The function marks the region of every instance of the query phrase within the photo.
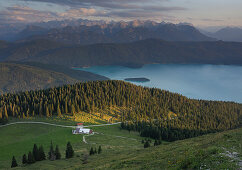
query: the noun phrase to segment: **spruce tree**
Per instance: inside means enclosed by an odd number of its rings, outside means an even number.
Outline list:
[[[68,112],[67,99],[65,99],[65,108],[64,106],[65,109],[65,113],[69,113]]]
[[[32,164],[35,163],[35,160],[33,155],[32,152],[29,152],[28,155],[28,164]]]
[[[71,112],[73,116],[75,116],[75,112],[76,113],[74,105],[72,103],[71,108]]]
[[[72,147],[70,142],[67,143],[66,152],[66,158],[68,159],[73,157],[74,155],[74,151]]]
[[[24,154],[22,158],[22,164],[27,164],[28,162],[26,154]]]
[[[150,144],[148,140],[144,143],[144,148],[146,148],[150,147]]]
[[[14,156],[13,155],[12,161],[11,168],[16,167],[18,166],[17,162]]]
[[[91,155],[95,154],[94,153],[93,147],[92,146],[89,153]]]
[[[40,161],[39,149],[38,148],[36,144],[34,144],[33,151],[33,153],[32,151],[35,161]]]
[[[59,102],[57,108],[57,113],[58,117],[61,117],[62,114],[61,111],[59,104]]]
[[[8,112],[6,106],[4,108],[4,115],[7,120],[8,118]]]
[[[54,160],[56,159],[55,153],[53,148],[53,144],[51,140],[51,144],[50,149],[48,153],[48,159],[53,161]]]
[[[47,105],[46,107],[46,117],[50,117],[50,115],[49,110]]]
[[[46,159],[46,157],[42,144],[39,148],[39,152],[40,160],[41,161]]]
[[[55,154],[57,160],[61,159],[61,154],[59,150],[58,145],[56,145]]]
[[[102,151],[102,149],[100,145],[98,149],[98,153],[99,155]]]
[[[0,121],[3,117],[2,112],[2,108],[0,108]]]
[[[155,140],[154,145],[155,146],[159,145],[158,144],[157,140]]]

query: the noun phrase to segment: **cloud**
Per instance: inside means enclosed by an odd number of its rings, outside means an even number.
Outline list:
[[[182,7],[172,6],[166,6],[160,5],[161,2],[170,1],[168,0],[152,0],[147,3],[147,0],[15,0],[16,4],[21,4],[22,6],[19,5],[7,7],[5,10],[0,11],[0,21],[8,23],[23,22],[37,22],[54,20],[73,19],[84,18],[88,19],[92,18],[105,19],[120,19],[125,20],[134,19],[153,19],[166,18],[173,17],[168,15],[169,12],[183,11],[188,9]],[[46,8],[41,8],[45,3]],[[59,10],[57,9],[61,6],[63,9]],[[158,3],[158,5],[154,4]]]
[[[88,8],[92,7],[93,8],[100,7],[105,9],[120,10],[125,10],[144,9],[142,10],[167,11],[186,10],[186,8],[173,6],[172,7],[168,7],[162,6],[160,4],[162,2],[166,2],[170,0],[150,0],[148,4],[147,1],[148,0],[19,0],[17,1],[34,2],[43,2],[61,5],[69,6],[73,8],[74,7],[83,7]],[[157,4],[159,5],[149,5],[151,4]]]
[[[16,23],[23,22],[27,23],[38,22],[54,20],[74,19],[77,19],[83,17],[92,16],[103,15],[104,17],[105,12],[99,12],[95,9],[91,8],[82,8],[72,9],[72,8],[64,12],[58,12],[42,11],[33,9],[29,7],[17,6],[12,6],[14,7],[9,7],[5,9],[7,10],[0,11],[0,22],[3,23]]]
[[[196,20],[208,22],[223,22],[226,21],[221,19],[217,19],[203,18],[195,18],[187,17],[188,20]]]
[[[138,17],[143,14],[144,13],[148,14],[149,16],[157,14],[161,15],[161,14],[167,12],[165,13],[171,12],[188,10],[186,8],[175,6],[165,6],[160,3],[164,2],[168,2],[171,0],[149,0],[151,1],[143,0],[19,0],[17,1],[32,2],[37,2],[41,3],[42,2],[61,5],[64,6],[70,7],[71,9],[72,10],[68,11],[64,14],[63,15],[67,16],[67,12],[72,13],[69,15],[73,15],[80,13],[84,15],[87,14],[90,16],[97,16],[97,14],[100,14],[100,16],[112,17],[114,16],[126,18],[133,17]],[[130,16],[127,14],[131,14]],[[120,14],[119,16],[117,15]]]
[[[0,11],[0,18],[1,22],[6,23],[26,22],[35,22],[51,20],[55,19],[58,16],[54,13],[49,11],[41,11],[32,9],[32,8],[20,6],[12,6],[14,7],[9,7],[5,9],[7,10]]]
[[[97,13],[98,13],[96,9],[90,8],[92,9],[83,8],[80,8],[76,9],[72,9],[65,11],[67,12],[59,13],[60,18],[61,17],[68,18],[79,18],[81,16],[88,16],[97,15]]]

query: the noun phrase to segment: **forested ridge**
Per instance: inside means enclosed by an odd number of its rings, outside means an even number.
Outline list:
[[[214,64],[237,65],[242,65],[242,50],[241,52],[242,43],[226,42],[219,41],[213,42],[172,42],[155,39],[149,39],[130,43],[119,43],[83,45],[76,45],[72,46],[46,40],[36,40],[18,43],[10,43],[0,49],[0,61],[31,62],[37,62],[47,64],[51,64],[62,65],[70,67],[96,66],[97,65],[119,65],[133,67],[141,66],[145,64],[159,63],[186,64]]]
[[[64,84],[73,84],[80,81],[82,82],[86,81],[103,80],[107,80],[107,78],[103,76],[99,76],[99,75],[83,71],[75,70],[61,66],[51,65],[47,65],[35,63],[0,63],[0,94],[11,92],[16,92],[29,90],[44,89],[52,87],[56,87],[60,86]]]
[[[102,110],[111,106],[123,107],[127,108],[121,114],[121,121],[123,121],[122,127],[127,129],[140,131],[142,136],[147,136],[148,130],[157,132],[160,137],[165,138],[166,134],[168,140],[174,140],[196,136],[207,133],[237,128],[242,125],[242,104],[230,102],[206,101],[189,99],[181,95],[158,89],[152,88],[147,88],[120,81],[95,81],[97,82],[78,83],[74,85],[68,85],[60,87],[43,90],[23,92],[16,94],[7,94],[0,96],[0,119],[7,119],[13,117],[23,118],[37,115],[49,117],[54,116],[60,116],[67,113],[72,114],[77,114],[81,111],[90,112],[97,110]],[[171,130],[173,136],[176,136],[171,139],[170,133],[162,134],[161,129]],[[157,134],[149,137],[158,138]],[[191,135],[184,135],[191,132]]]

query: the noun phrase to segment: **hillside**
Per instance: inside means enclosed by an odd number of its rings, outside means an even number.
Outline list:
[[[83,113],[90,113],[94,114],[98,113],[97,116],[101,118],[106,116],[102,113],[115,108],[120,111],[110,112],[113,120],[125,122],[121,128],[140,132],[140,136],[150,137],[156,139],[162,138],[167,141],[172,141],[189,138],[210,133],[232,129],[240,127],[242,123],[242,104],[230,102],[224,102],[195,100],[189,99],[181,95],[158,89],[146,88],[121,81],[94,81],[96,82],[78,83],[73,85],[69,85],[51,89],[4,95],[0,96],[0,118],[3,120],[13,117],[18,118],[26,118],[37,116],[54,117],[71,116],[75,117]]]
[[[83,46],[78,45],[76,46],[71,46],[45,40],[38,40],[27,42],[10,44],[5,48],[0,50],[0,60],[9,61],[19,61],[38,62],[48,64],[62,65],[72,67],[78,67],[100,65],[112,65],[135,66],[141,66],[145,64],[160,63],[195,64],[217,64],[238,65],[242,65],[242,43],[228,42],[216,41],[218,42],[171,42],[154,39],[149,39],[147,40],[139,41],[131,43],[117,44],[98,44]]]
[[[141,142],[143,138],[139,137],[138,133],[130,132],[120,129],[119,125],[96,127],[91,128],[98,134],[86,137],[87,143],[82,142],[83,135],[71,135],[71,128],[64,128],[45,125],[27,124],[19,124],[0,128],[0,137],[6,139],[0,143],[0,168],[5,169],[10,168],[12,155],[16,155],[15,156],[19,165],[16,169],[103,169],[200,169],[237,169],[241,168],[241,146],[242,128],[219,133],[206,135],[200,137],[172,142],[165,142],[163,140],[161,145],[144,149]],[[46,156],[49,149],[51,139],[54,145],[58,144],[62,155],[62,159],[54,161],[47,160],[35,163],[31,165],[22,165],[22,155],[31,151],[34,143],[38,145],[43,145]],[[75,156],[71,159],[65,159],[65,149],[67,141],[70,141],[75,151]],[[88,156],[91,147],[97,147],[101,145],[103,152],[99,155]],[[64,122],[58,121],[59,124],[64,124]],[[84,164],[84,158],[88,159]],[[57,123],[53,121],[50,123]],[[152,139],[152,146],[154,142]],[[37,132],[39,135],[35,135]]]
[[[79,81],[102,80],[106,80],[106,78],[101,76],[86,72],[76,71],[62,67],[45,65],[35,64],[37,66],[31,66],[26,64],[8,63],[0,63],[0,93],[13,92],[31,90],[40,89],[44,89],[59,86],[65,84],[71,84],[75,83]]]

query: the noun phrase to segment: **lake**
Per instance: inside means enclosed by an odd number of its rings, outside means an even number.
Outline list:
[[[167,90],[174,92],[179,93],[190,98],[197,99],[213,100],[232,101],[242,103],[242,67],[240,66],[211,65],[191,65],[169,64],[154,64],[150,65],[146,65],[141,68],[130,68],[119,66],[97,66],[86,68],[80,68],[80,70],[88,71],[94,73],[105,76],[113,80],[123,80],[126,78],[146,77],[151,81],[142,83],[140,82],[133,82],[134,84],[149,87],[154,87]]]

